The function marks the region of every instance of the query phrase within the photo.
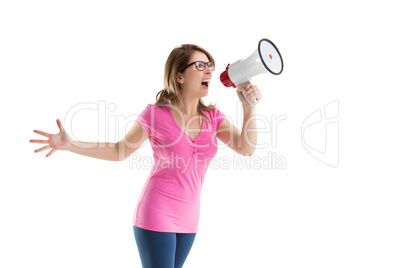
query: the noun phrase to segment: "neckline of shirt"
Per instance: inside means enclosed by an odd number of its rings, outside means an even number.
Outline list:
[[[194,144],[197,141],[203,132],[205,121],[204,123],[204,119],[202,119],[202,125],[199,133],[197,137],[194,139],[181,128],[176,121],[173,115],[169,105],[167,106],[166,106],[168,114],[169,112],[170,117],[173,121],[176,127],[188,137]]]

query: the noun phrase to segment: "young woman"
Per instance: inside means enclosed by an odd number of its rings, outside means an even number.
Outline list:
[[[164,88],[156,96],[156,103],[147,105],[138,117],[133,126],[123,139],[117,143],[93,144],[71,140],[58,119],[57,124],[60,130],[59,134],[50,134],[37,130],[33,131],[44,136],[49,140],[30,140],[30,142],[48,144],[34,152],[51,149],[47,157],[57,150],[65,150],[82,155],[106,160],[117,161],[125,159],[137,150],[149,138],[153,150],[154,164],[145,183],[134,214],[133,225],[135,238],[143,267],[152,267],[175,268],[182,267],[190,251],[198,229],[201,188],[208,165],[217,152],[217,138],[241,155],[252,155],[257,141],[257,132],[247,130],[256,129],[255,106],[251,107],[243,96],[242,91],[246,91],[248,100],[261,99],[261,94],[258,88],[249,82],[245,87],[239,86],[236,92],[242,103],[244,118],[243,126],[241,131],[231,124],[223,113],[213,105],[205,105],[201,98],[207,96],[215,65],[213,57],[204,49],[195,45],[183,45],[172,50],[166,62],[164,77]]]

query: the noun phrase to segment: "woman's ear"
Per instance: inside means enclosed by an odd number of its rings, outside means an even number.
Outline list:
[[[180,84],[184,83],[184,78],[181,73],[178,73],[177,78],[178,83],[182,83]]]

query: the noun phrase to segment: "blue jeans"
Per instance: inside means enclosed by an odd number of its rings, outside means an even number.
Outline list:
[[[182,233],[160,232],[152,231],[133,226],[135,239],[136,241],[141,261],[143,268],[181,268],[183,265],[190,251],[197,233]]]

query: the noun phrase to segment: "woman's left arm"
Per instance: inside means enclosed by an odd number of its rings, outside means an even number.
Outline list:
[[[255,113],[256,106],[251,106],[244,98],[242,91],[246,91],[246,96],[250,101],[255,99],[260,100],[262,96],[258,88],[249,82],[248,82],[244,88],[240,85],[237,89],[237,93],[242,103],[243,109],[243,125],[241,131],[233,125],[226,119],[225,119],[219,124],[217,132],[217,136],[223,143],[228,145],[232,149],[238,153],[245,156],[250,156],[254,153],[257,143],[257,127]]]

